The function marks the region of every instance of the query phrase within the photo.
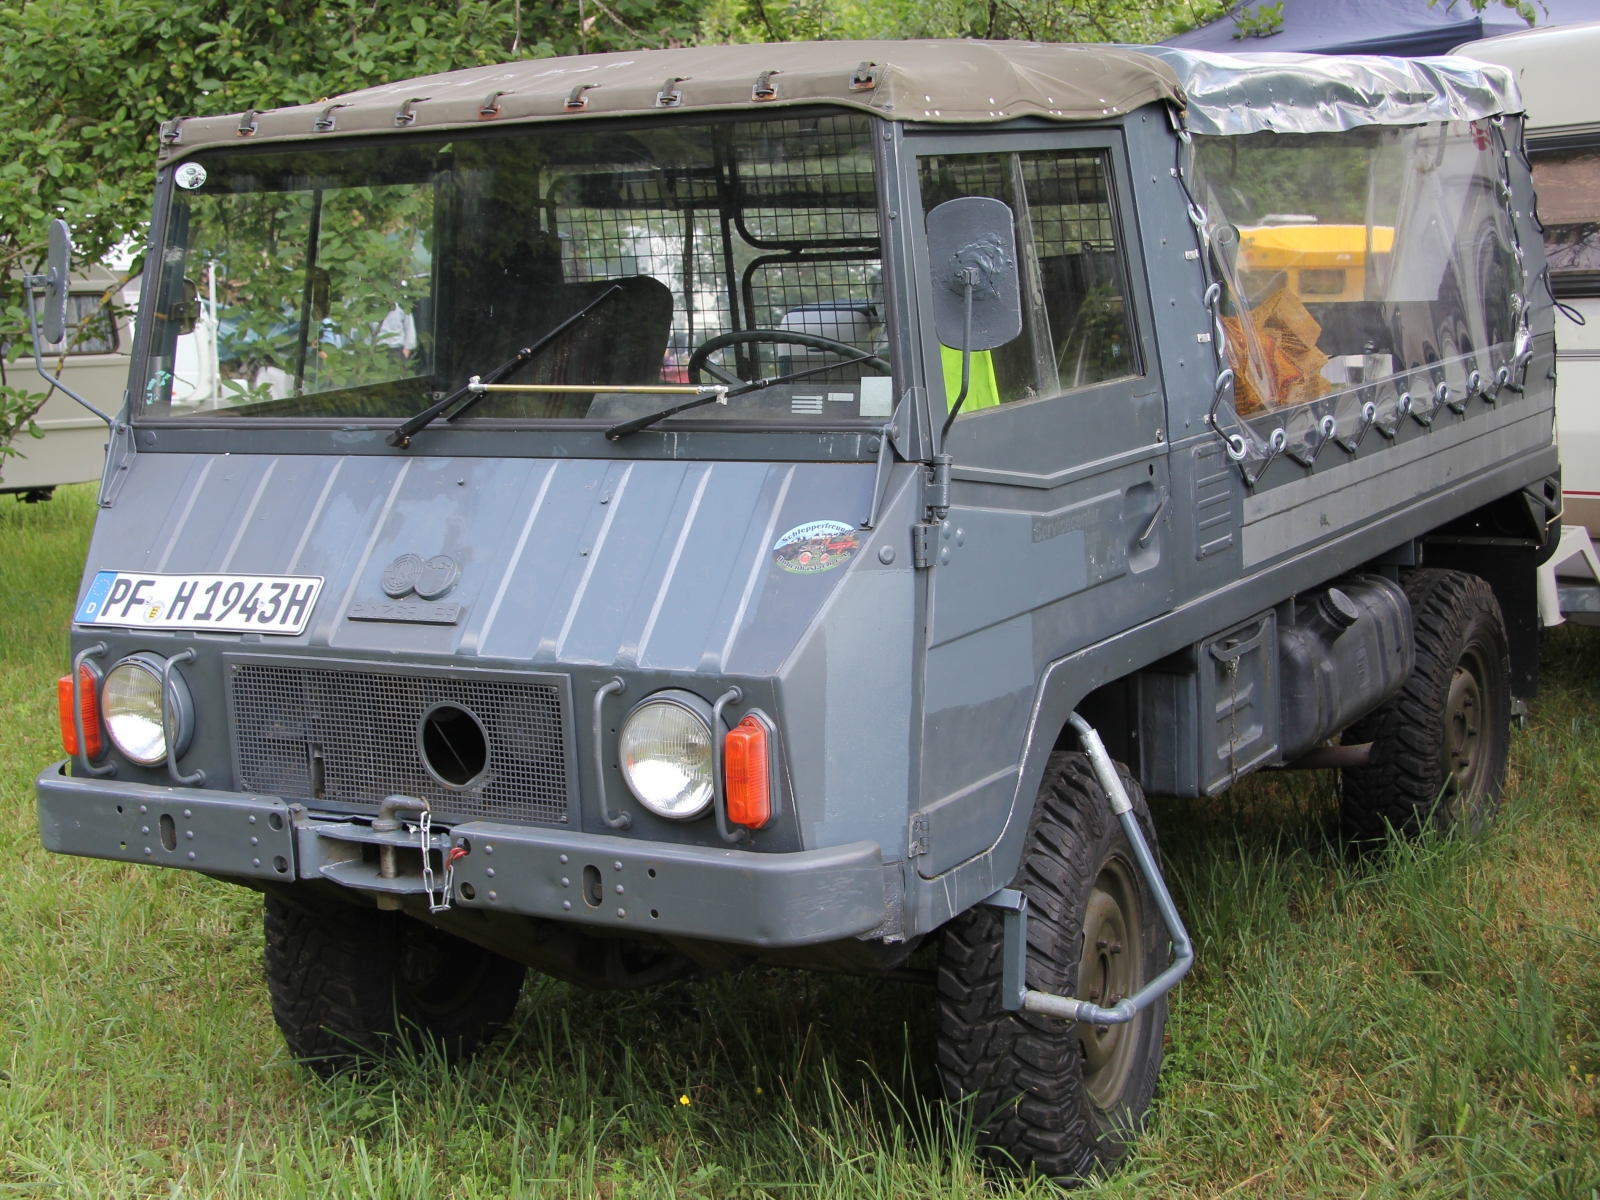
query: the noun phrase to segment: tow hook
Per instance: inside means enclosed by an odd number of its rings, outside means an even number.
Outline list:
[[[1174,959],[1167,969],[1128,998],[1106,997],[1112,1006],[1104,1008],[1092,1002],[1029,989],[1026,985],[1027,945],[1027,896],[1018,889],[1002,888],[981,903],[1003,912],[1002,1005],[1008,1011],[1025,1011],[1102,1026],[1127,1023],[1173,988],[1191,968],[1195,959],[1192,944],[1134,812],[1115,766],[1096,731],[1074,711],[1068,718],[1103,790],[1130,843],[1140,871],[1152,892],[1172,943]]]
[[[400,832],[405,824],[398,815],[403,812],[418,813],[418,843],[422,865],[422,887],[430,913],[441,913],[451,908],[454,864],[470,852],[464,844],[458,844],[445,851],[442,887],[436,887],[431,857],[432,847],[431,809],[425,800],[394,794],[380,804],[378,816],[371,822],[370,829],[377,834],[392,834]],[[390,841],[383,841],[378,846],[379,877],[386,880],[398,879],[397,845]],[[382,910],[393,911],[402,908],[398,894],[379,892],[376,897],[376,906]]]
[[[396,814],[405,811],[427,814],[431,812],[426,802],[412,797],[393,795],[382,801],[378,815],[370,825],[374,833],[395,833],[401,831],[403,823]],[[380,878],[395,879],[398,874],[396,859],[396,847],[391,844],[380,844],[378,853]],[[378,908],[390,911],[398,910],[401,906],[398,896],[379,894],[376,901]],[[424,867],[428,865],[428,848],[426,841],[422,843]],[[433,899],[430,893],[430,908]]]

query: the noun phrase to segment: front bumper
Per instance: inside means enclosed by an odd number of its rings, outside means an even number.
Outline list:
[[[436,848],[464,844],[470,852],[455,863],[451,900],[456,906],[512,913],[617,931],[700,939],[759,947],[802,946],[857,936],[881,925],[886,909],[882,853],[873,841],[779,855],[673,845],[495,822],[473,821],[437,829]],[[60,853],[194,869],[217,875],[284,882],[321,879],[360,891],[423,895],[420,873],[384,880],[354,857],[351,848],[377,841],[367,825],[269,796],[70,777],[64,761],[47,768],[36,781],[41,839],[47,849]]]

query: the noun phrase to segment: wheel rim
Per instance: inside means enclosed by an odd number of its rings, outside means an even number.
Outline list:
[[[485,973],[489,956],[474,945],[427,928],[418,928],[403,940],[397,964],[398,981],[417,1008],[430,1016],[445,1016],[454,1012],[475,993]]]
[[[1475,644],[1466,649],[1454,670],[1445,707],[1442,765],[1447,796],[1453,807],[1462,807],[1486,792],[1491,754],[1485,706],[1487,671],[1481,648]]]
[[[1083,952],[1078,975],[1077,997],[1107,1008],[1137,991],[1142,984],[1144,958],[1138,892],[1131,866],[1115,857],[1102,866],[1086,905],[1083,927]],[[1095,1026],[1079,1022],[1077,1029],[1082,1051],[1085,1088],[1094,1104],[1102,1110],[1113,1108],[1124,1092],[1133,1064],[1143,1016],[1125,1024]]]

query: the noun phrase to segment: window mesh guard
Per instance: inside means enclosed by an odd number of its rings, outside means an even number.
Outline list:
[[[860,354],[881,353],[885,346],[876,190],[865,127],[858,117],[820,117],[733,126],[718,156],[715,177],[637,171],[596,184],[591,176],[552,183],[547,211],[561,242],[564,278],[569,282],[650,275],[672,291],[674,315],[662,379],[689,383],[687,364],[695,348],[711,338],[738,330],[771,329],[828,337],[856,348]],[[713,354],[712,361],[744,379],[764,378],[839,361],[839,355],[781,344],[741,343]],[[807,382],[854,381],[864,373],[861,364],[807,375]]]

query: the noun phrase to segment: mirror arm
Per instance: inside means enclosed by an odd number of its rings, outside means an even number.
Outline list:
[[[45,368],[40,350],[40,340],[35,299],[35,290],[48,284],[48,276],[38,275],[25,275],[23,282],[29,316],[35,362],[38,373],[55,388],[58,388],[107,424],[108,428],[114,428],[116,423],[114,418],[102,411],[89,401],[65,385],[58,376],[51,376]]]
[[[950,429],[968,395],[970,384],[973,296],[974,298],[976,268],[967,268],[964,298],[965,317],[962,356],[962,370],[960,391],[950,409],[941,429],[939,447],[943,454]]]

